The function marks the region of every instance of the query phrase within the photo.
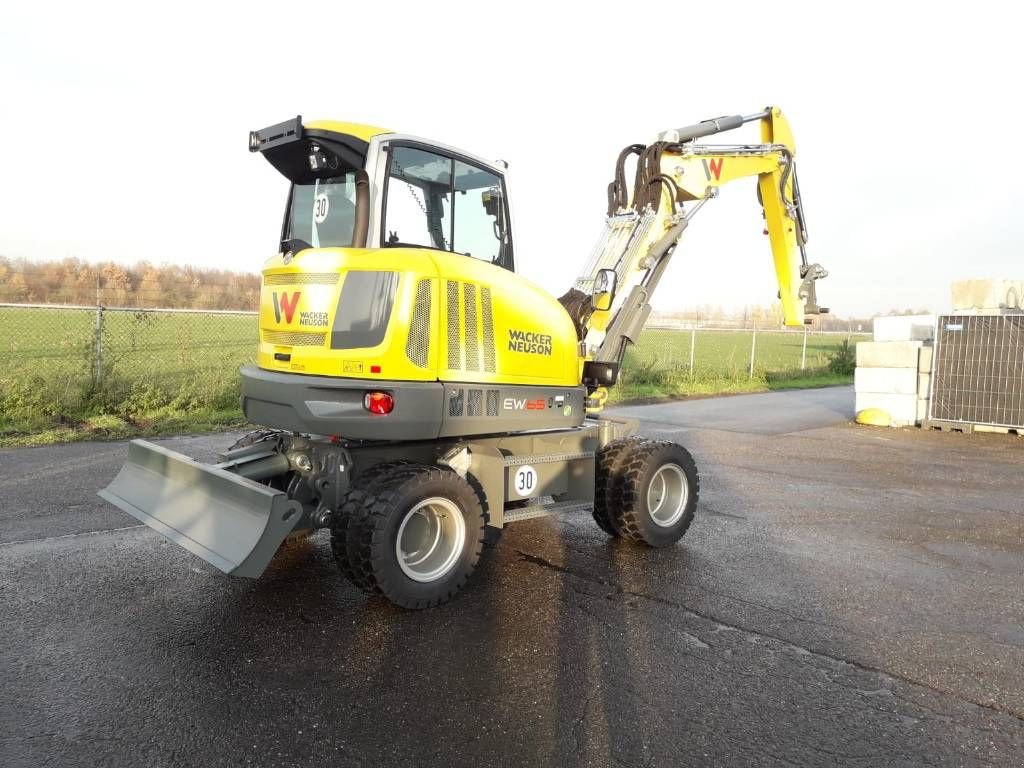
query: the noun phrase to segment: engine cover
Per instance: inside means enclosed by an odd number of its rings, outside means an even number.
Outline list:
[[[265,264],[260,309],[259,367],[269,371],[365,380],[575,387],[580,383],[581,364],[575,327],[562,305],[542,288],[504,268],[463,255],[420,248],[395,247],[375,249],[322,248],[275,256]]]

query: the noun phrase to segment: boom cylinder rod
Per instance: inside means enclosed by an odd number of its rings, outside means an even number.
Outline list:
[[[682,143],[695,139],[734,129],[753,121],[763,119],[771,114],[770,107],[761,112],[749,115],[737,115],[725,116],[702,121],[696,124],[691,125],[664,132],[658,137],[663,140]]]

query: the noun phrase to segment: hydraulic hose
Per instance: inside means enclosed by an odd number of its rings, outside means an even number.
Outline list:
[[[628,204],[628,192],[625,176],[625,162],[631,154],[641,155],[645,148],[642,144],[634,144],[626,147],[620,152],[616,162],[614,180],[609,184],[608,193],[608,215],[613,216],[621,208],[625,208]]]

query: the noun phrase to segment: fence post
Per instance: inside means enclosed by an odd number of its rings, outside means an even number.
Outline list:
[[[752,338],[750,358],[749,377],[752,379],[754,376],[755,356],[756,342],[756,328],[752,332]]]
[[[694,369],[695,352],[696,330],[691,328],[691,343],[689,363],[689,371],[692,376]]]
[[[808,331],[805,325],[805,332],[803,336],[802,350],[801,363],[801,370],[805,370],[806,366],[806,357],[807,341]]]
[[[100,279],[97,275],[96,282],[96,308],[94,336],[93,384],[98,387],[102,374],[102,355],[103,309],[101,299]]]
[[[94,354],[93,381],[94,385],[98,386],[102,377],[103,351],[102,339],[103,331],[103,307],[99,304],[96,308],[94,338]]]

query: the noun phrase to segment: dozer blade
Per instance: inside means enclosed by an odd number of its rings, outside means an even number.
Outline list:
[[[284,539],[301,518],[301,505],[281,492],[214,466],[201,464],[184,455],[142,440],[135,440],[130,443],[127,461],[110,485],[99,492],[99,496],[227,574],[255,578],[262,573]]]

